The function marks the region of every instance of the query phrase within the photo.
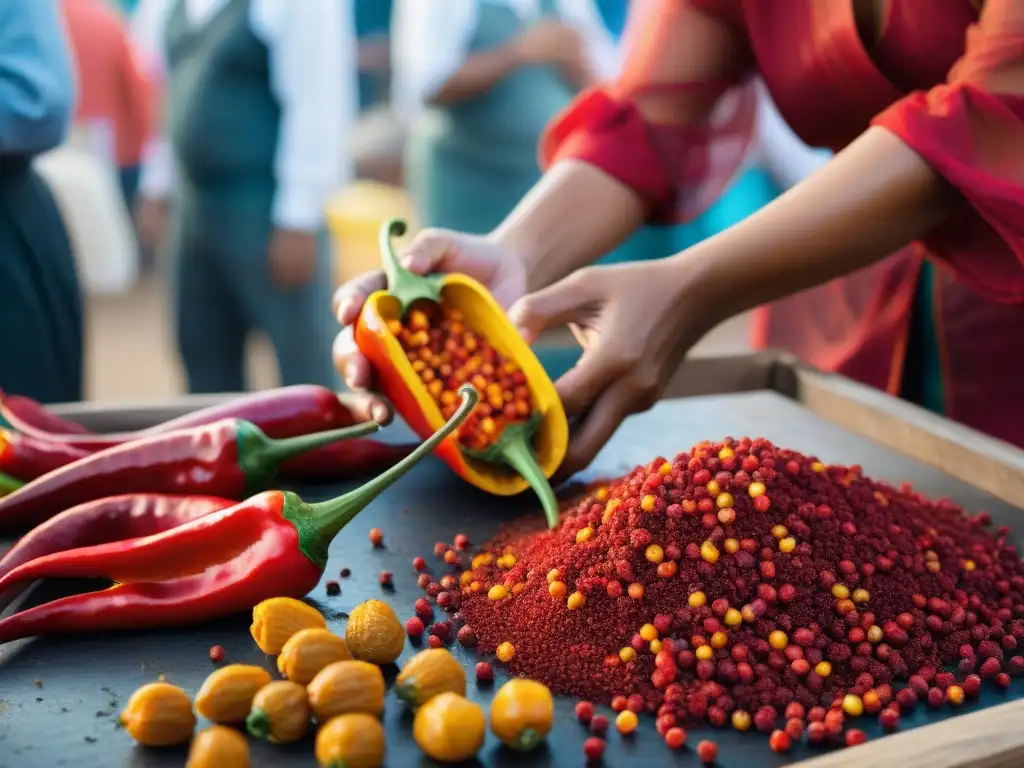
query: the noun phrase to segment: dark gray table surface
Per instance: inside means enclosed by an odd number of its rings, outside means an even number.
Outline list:
[[[207,650],[216,643],[225,646],[230,661],[262,664],[275,671],[274,659],[263,656],[248,634],[248,615],[181,630],[42,639],[0,647],[0,768],[71,766],[78,768],[159,768],[184,765],[185,749],[151,750],[135,747],[127,735],[115,729],[116,717],[133,690],[161,674],[193,694],[213,668]],[[671,455],[701,440],[743,435],[760,436],[836,463],[861,463],[869,475],[893,482],[908,481],[930,496],[948,496],[970,510],[988,509],[997,523],[1011,525],[1019,545],[1024,529],[1017,510],[957,481],[808,414],[798,404],[771,391],[667,401],[626,423],[595,463],[591,476],[611,476],[660,455]],[[323,609],[332,628],[342,633],[347,611],[363,600],[383,595],[377,577],[384,568],[395,573],[395,591],[383,594],[402,618],[412,615],[413,602],[420,596],[410,559],[421,553],[431,561],[433,543],[466,531],[477,544],[493,533],[501,523],[536,508],[528,496],[512,500],[493,499],[466,486],[433,458],[419,466],[360,515],[335,541],[325,579],[337,578],[342,566],[352,570],[339,595],[328,598],[322,584],[310,597]],[[574,721],[572,699],[558,698],[555,727],[545,747],[528,755],[511,754],[489,736],[475,766],[582,766],[582,744],[588,733]],[[719,764],[731,768],[758,768],[784,765],[815,754],[805,746],[779,757],[768,751],[766,736],[708,729],[691,731],[688,744],[712,737],[721,746]],[[692,748],[671,754],[654,731],[652,718],[643,718],[639,731],[629,739],[610,732],[605,765],[699,765]],[[388,766],[430,766],[411,738],[410,717],[390,693],[384,718],[388,734]],[[311,739],[286,748],[253,743],[253,766],[315,766]],[[986,690],[981,702],[961,711],[994,705],[1024,695],[1024,684],[1016,684],[1008,693]],[[903,721],[904,729],[953,715],[948,709],[939,715],[920,710]],[[299,487],[306,499],[324,498],[342,490],[342,486]],[[494,689],[478,689],[470,672],[469,695],[487,706]],[[366,535],[375,525],[385,532],[386,548],[373,550]],[[477,659],[456,644],[453,649],[470,670]],[[879,734],[873,718],[864,718],[864,728],[874,737]],[[387,430],[401,439],[404,426]],[[34,597],[55,589],[46,585]],[[403,659],[416,651],[410,644]]]

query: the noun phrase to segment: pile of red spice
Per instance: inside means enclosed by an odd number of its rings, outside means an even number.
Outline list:
[[[830,466],[762,439],[728,439],[718,444],[703,443],[669,461],[661,458],[599,488],[564,512],[558,530],[537,532],[534,520],[508,530],[486,544],[459,579],[456,621],[481,652],[495,652],[511,671],[540,681],[561,693],[658,715],[658,730],[700,722],[773,732],[772,746],[782,751],[805,733],[811,742],[842,735],[847,716],[881,715],[884,727],[896,727],[900,713],[918,704],[958,705],[980,693],[980,678],[992,678],[1005,687],[1024,667],[1016,648],[1024,639],[1024,566],[1005,529],[993,530],[987,513],[971,516],[949,501],[930,501],[907,487],[898,489],[866,478],[859,467]],[[847,731],[850,744],[863,740],[862,730]]]

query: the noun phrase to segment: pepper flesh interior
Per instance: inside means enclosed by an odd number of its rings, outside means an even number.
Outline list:
[[[458,388],[465,383],[472,384],[480,394],[481,400],[474,411],[457,432],[460,445],[479,452],[493,444],[510,424],[526,421],[533,413],[532,397],[525,374],[517,363],[496,349],[488,339],[467,323],[464,314],[448,302],[436,304],[422,300],[409,310],[403,322],[393,318],[388,324],[389,330],[399,341],[411,366],[446,419],[454,414],[459,405]]]

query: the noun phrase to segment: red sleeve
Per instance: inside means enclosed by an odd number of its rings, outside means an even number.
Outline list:
[[[924,240],[930,251],[950,266],[962,280],[993,301],[1024,302],[1024,3],[1019,0],[987,0],[979,22],[968,31],[965,53],[950,72],[947,82],[926,92],[913,92],[876,117],[873,123],[892,132],[926,160],[933,168],[961,192],[966,202],[964,210]]]
[[[141,160],[144,146],[154,128],[155,108],[153,88],[126,33],[120,28],[117,36],[120,64],[117,70],[121,78],[119,93],[124,101],[125,113],[131,121],[130,135],[132,139],[131,153],[134,158]]]
[[[646,204],[652,219],[665,223],[690,219],[714,201],[733,177],[751,146],[756,113],[756,98],[748,76],[753,72],[753,60],[748,48],[737,0],[647,0],[633,4],[627,27],[625,67],[618,81],[585,93],[551,123],[539,148],[544,168],[562,159],[575,159],[593,164],[635,191]]]

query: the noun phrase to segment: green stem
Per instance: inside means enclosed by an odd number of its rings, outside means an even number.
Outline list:
[[[271,730],[269,717],[263,710],[257,709],[253,709],[246,719],[246,729],[251,736],[260,739],[266,739],[270,734]]]
[[[240,419],[237,427],[238,463],[247,479],[250,493],[254,493],[265,489],[283,462],[321,447],[347,439],[361,437],[378,431],[380,426],[377,422],[369,421],[347,427],[281,439],[271,439],[253,423]]]
[[[407,227],[405,221],[400,219],[391,219],[382,225],[379,234],[379,243],[384,271],[387,278],[388,292],[397,299],[401,305],[403,313],[416,301],[425,299],[437,303],[441,301],[441,279],[437,276],[423,276],[412,273],[401,264],[395,252],[391,241],[392,237],[401,237],[406,231]]]
[[[479,399],[477,391],[471,385],[465,384],[459,390],[462,401],[457,411],[441,428],[398,463],[361,487],[333,499],[311,504],[302,504],[294,511],[286,509],[285,514],[296,526],[299,532],[300,548],[309,559],[320,566],[326,564],[327,552],[331,542],[346,524],[423,458],[432,452],[453,432],[459,427],[472,411]]]
[[[22,487],[25,484],[14,478],[0,472],[0,497],[6,496]]]
[[[517,748],[522,751],[531,751],[537,747],[542,740],[542,738],[538,732],[532,728],[528,728],[521,733],[517,740]]]
[[[509,466],[526,480],[536,493],[541,503],[549,528],[554,529],[559,523],[559,507],[558,500],[550,483],[536,459],[527,434],[521,430],[511,434],[496,446],[497,453],[501,461]]]

